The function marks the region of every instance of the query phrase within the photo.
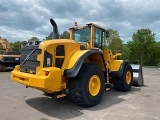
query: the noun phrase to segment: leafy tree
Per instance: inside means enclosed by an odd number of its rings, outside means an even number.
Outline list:
[[[62,39],[69,39],[70,37],[70,33],[66,31],[65,31],[61,34],[60,34],[59,38]],[[53,33],[52,31],[48,37],[47,35],[45,39],[47,40],[51,40],[52,38]]]
[[[149,63],[149,60],[156,52],[157,51],[153,51],[155,44],[155,35],[151,30],[147,29],[139,29],[141,30],[137,30],[137,32],[133,33],[132,39],[133,40],[128,42],[129,52],[129,56],[128,56],[131,62],[134,63],[138,63],[142,65],[144,64],[145,65],[150,65],[155,62],[153,62]]]
[[[18,42],[11,43],[12,49],[12,51],[16,51],[20,52],[21,50],[21,42],[20,41],[16,41]]]
[[[27,45],[28,42],[26,41],[22,41],[21,44],[21,48],[22,48]]]
[[[70,33],[66,31],[65,31],[60,35],[60,39],[69,39],[70,37]]]
[[[111,29],[108,30],[110,35],[109,38],[106,38],[105,43],[106,46],[104,47],[107,49],[113,50],[112,51],[114,54],[117,53],[118,50],[122,50],[122,42],[123,42],[120,38],[118,31]]]
[[[149,51],[149,59],[145,58],[148,65],[158,65],[156,64],[160,63],[160,44],[159,46],[157,42],[154,43],[149,46],[150,53]]]
[[[28,42],[32,42],[37,41],[40,39],[36,37],[31,37],[28,41]]]
[[[53,32],[51,32],[50,35],[45,37],[45,40],[51,40],[52,38]]]
[[[122,44],[122,57],[124,60],[128,60],[129,53],[129,49],[128,44]]]

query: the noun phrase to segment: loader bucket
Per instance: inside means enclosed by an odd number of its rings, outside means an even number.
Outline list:
[[[140,65],[135,64],[131,64],[131,65],[133,72],[133,84],[131,85],[136,86],[143,86],[144,84],[143,75],[142,66]]]

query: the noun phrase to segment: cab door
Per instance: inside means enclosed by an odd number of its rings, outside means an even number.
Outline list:
[[[101,29],[97,27],[94,27],[94,40],[93,44],[94,42],[94,47],[102,49],[103,47],[103,39],[104,31]]]

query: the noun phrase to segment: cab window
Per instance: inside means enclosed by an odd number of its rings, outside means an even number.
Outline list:
[[[77,42],[89,42],[90,40],[90,28],[88,27],[84,27],[86,28],[78,29],[73,31],[73,39]]]
[[[102,48],[103,36],[103,30],[99,28],[95,27],[94,34],[94,47]]]

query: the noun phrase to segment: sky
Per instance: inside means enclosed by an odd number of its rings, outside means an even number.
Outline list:
[[[77,21],[79,26],[82,26],[88,23],[94,23],[99,25],[107,29],[111,28],[118,31],[120,36],[124,43],[132,39],[132,34],[139,29],[144,28],[149,29],[156,34],[155,40],[160,41],[160,0],[0,0],[0,36],[6,38],[11,42],[22,41],[27,40],[34,36],[39,38],[41,40],[48,36],[52,31],[52,27],[49,21],[51,17],[55,20],[58,26],[59,33],[62,33],[64,31],[68,31],[69,28],[73,26],[75,21]]]

